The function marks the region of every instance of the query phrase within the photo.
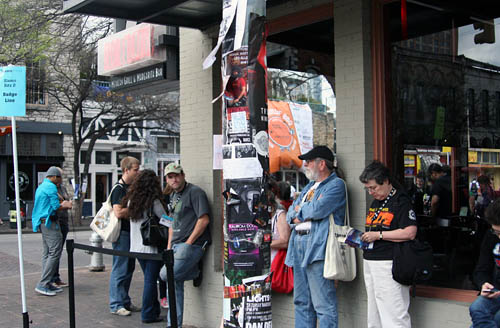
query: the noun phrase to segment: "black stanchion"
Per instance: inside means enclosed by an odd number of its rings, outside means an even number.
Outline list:
[[[68,286],[69,291],[68,296],[69,294],[69,314],[70,328],[75,328],[75,307],[74,284],[74,263],[73,259],[74,247],[74,241],[71,239],[67,239],[66,246],[68,258],[68,280],[69,288]]]
[[[67,239],[66,243],[66,247],[68,255],[68,267],[69,301],[69,310],[70,328],[75,328],[75,305],[74,282],[74,268],[73,255],[74,249],[78,249],[118,256],[126,256],[131,258],[135,258],[149,260],[156,260],[163,261],[166,266],[167,274],[167,282],[169,297],[170,323],[170,328],[178,328],[176,303],[175,288],[173,273],[174,259],[173,250],[168,250],[160,254],[136,253],[122,251],[118,251],[106,248],[89,246],[89,245],[74,243],[73,239]]]
[[[28,328],[30,323],[29,318],[28,312],[23,312],[23,326],[24,328]]]
[[[178,328],[177,316],[176,301],[174,281],[173,266],[174,268],[174,259],[173,250],[171,249],[166,251],[162,255],[163,260],[165,264],[167,273],[167,282],[169,301],[170,325],[171,328]]]

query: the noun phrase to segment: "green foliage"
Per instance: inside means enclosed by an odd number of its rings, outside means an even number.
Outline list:
[[[49,30],[51,22],[56,14],[51,2],[44,1],[22,0],[17,1],[7,0],[0,0],[0,38],[1,42],[0,53],[0,65],[16,64],[23,63],[28,61],[35,62],[42,60],[47,56],[47,52],[53,42],[53,38],[50,34]]]

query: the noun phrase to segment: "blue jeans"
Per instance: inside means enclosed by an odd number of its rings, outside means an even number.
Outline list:
[[[182,327],[183,317],[184,293],[184,281],[194,279],[199,275],[198,263],[202,257],[204,252],[200,245],[191,245],[184,243],[179,243],[172,246],[174,253],[174,277],[175,287],[176,305],[178,326]],[[167,282],[166,272],[166,268],[162,267],[160,274],[160,278]],[[167,318],[169,326],[170,324],[170,309]]]
[[[316,261],[304,267],[300,267],[307,249],[308,249],[311,235],[301,235],[295,234],[294,248],[287,250],[294,252],[294,261],[293,265],[294,277],[294,294],[295,316],[295,327],[306,328],[316,328],[316,324],[319,319],[319,328],[337,328],[338,324],[338,319],[336,295],[336,291],[333,280],[328,280],[323,277],[324,261]]]
[[[157,318],[161,313],[161,309],[158,300],[157,282],[160,271],[163,265],[163,262],[154,260],[146,260],[138,259],[140,265],[144,274],[144,284],[142,300],[141,320],[152,320]]]
[[[119,309],[128,307],[131,303],[129,295],[129,290],[135,266],[135,259],[123,256],[113,256],[113,260],[112,269],[110,277],[109,289],[110,309],[113,312]],[[130,232],[121,230],[118,240],[112,244],[113,250],[126,251],[127,253],[130,249]]]
[[[473,323],[472,327],[490,328],[495,328],[500,327],[500,298],[492,299],[487,298],[480,295],[471,305],[469,309],[470,315]]]
[[[54,275],[59,262],[63,245],[62,239],[62,235],[58,225],[53,221],[49,229],[43,224],[40,225],[40,229],[42,233],[43,248],[42,249],[42,275],[37,287],[46,287],[51,281]]]

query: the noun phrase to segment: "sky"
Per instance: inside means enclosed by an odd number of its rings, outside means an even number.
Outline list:
[[[494,20],[495,26],[495,44],[474,44],[474,36],[481,32],[478,30],[475,31],[472,24],[464,27],[459,27],[458,46],[458,55],[464,55],[469,58],[479,61],[495,65],[500,66],[500,18]]]

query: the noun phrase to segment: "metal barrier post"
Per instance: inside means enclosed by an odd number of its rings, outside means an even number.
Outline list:
[[[69,291],[68,296],[69,294],[69,314],[70,328],[75,328],[75,307],[74,284],[74,264],[73,260],[74,246],[74,240],[69,238],[66,242],[66,246],[68,258],[68,278],[69,288],[68,286]]]
[[[177,316],[176,301],[175,293],[174,274],[173,268],[174,266],[174,257],[173,250],[171,249],[163,252],[162,257],[164,262],[166,266],[167,276],[167,284],[169,300],[170,325],[171,328],[178,328]]]

